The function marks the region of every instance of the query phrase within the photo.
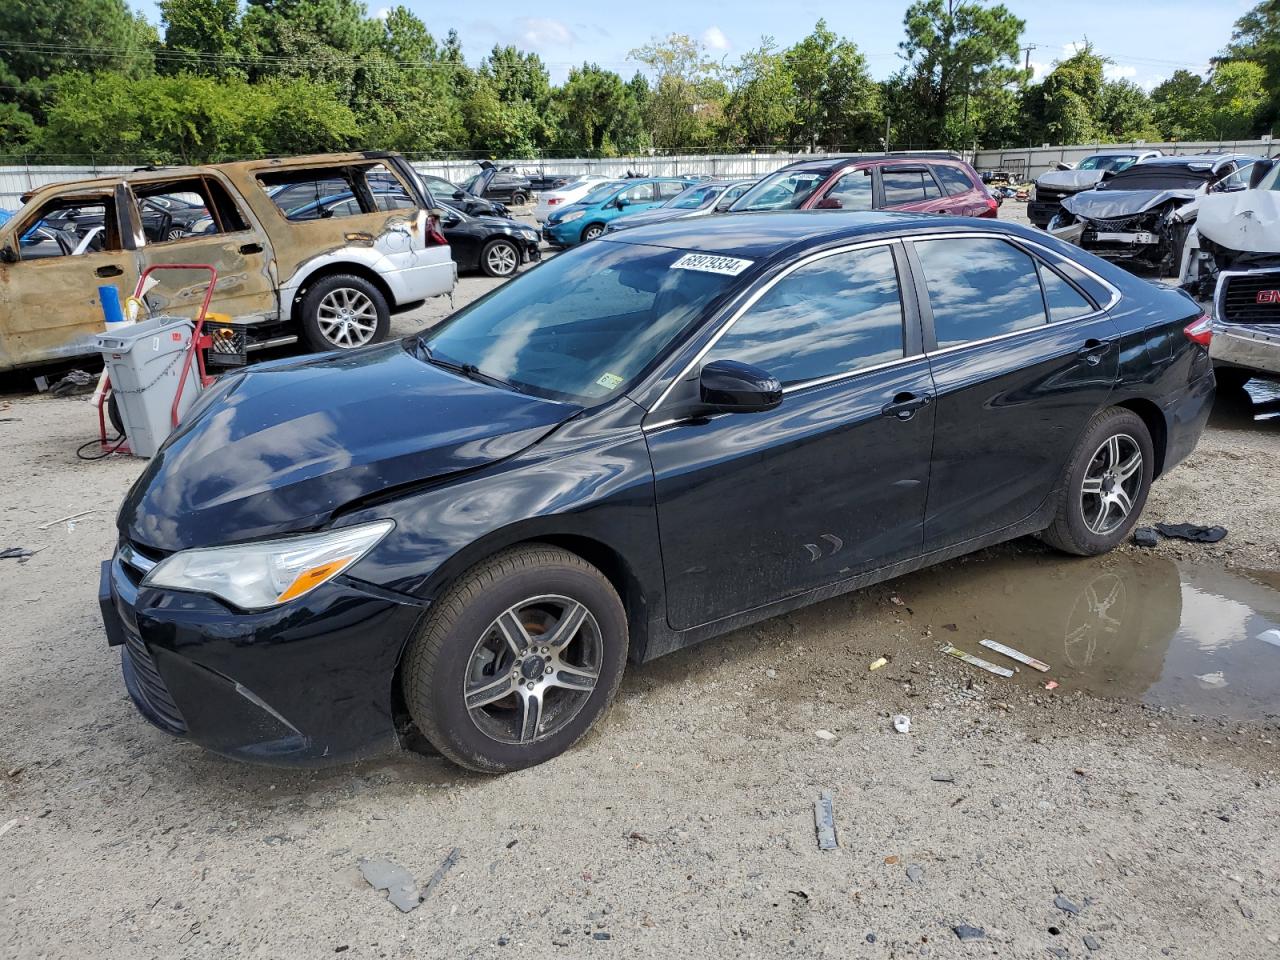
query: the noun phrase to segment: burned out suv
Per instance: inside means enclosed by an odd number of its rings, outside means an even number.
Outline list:
[[[730,206],[730,213],[776,210],[889,210],[993,218],[997,216],[997,205],[972,167],[954,153],[923,153],[825,157],[795,162],[762,179]]]
[[[94,337],[104,328],[97,288],[114,285],[123,296],[133,294],[141,270],[160,264],[211,264],[219,272],[211,308],[250,326],[251,346],[301,341],[318,350],[355,348],[385,338],[391,311],[452,291],[457,273],[429,193],[403,158],[389,153],[351,153],[136,171],[132,174],[42,186],[24,198],[24,205],[0,230],[0,371],[94,352]],[[203,208],[205,222],[198,232],[178,235],[146,228],[151,198],[186,197]],[[153,313],[193,315],[201,303],[208,281],[196,272],[157,286],[146,300]],[[413,199],[411,208],[391,207],[381,200],[391,184]],[[62,224],[65,243],[48,240],[50,223]],[[326,206],[317,202],[344,194],[351,202]]]

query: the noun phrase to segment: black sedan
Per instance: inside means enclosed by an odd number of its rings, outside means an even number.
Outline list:
[[[539,232],[529,225],[509,218],[486,216],[469,216],[459,210],[447,207],[441,221],[442,231],[450,246],[451,255],[460,270],[478,270],[491,277],[501,278],[508,277],[515,273],[521,264],[537,261],[540,257]]]
[[[470,216],[496,216],[505,217],[509,216],[509,211],[505,204],[471,194],[447,180],[433,175],[420,175],[420,179],[434,198],[439,201],[460,210]]]
[[[125,684],[142,714],[163,729],[233,757],[276,763],[328,763],[394,749],[413,726],[447,757],[471,769],[503,772],[543,762],[571,747],[603,715],[626,667],[786,611],[1007,539],[1037,533],[1068,554],[1103,554],[1127,537],[1154,481],[1194,449],[1214,396],[1209,321],[1186,295],[1153,286],[1049,236],[1007,223],[948,217],[839,212],[732,215],[639,228],[577,247],[532,269],[419,335],[347,353],[277,361],[226,376],[202,395],[129,492],[118,516],[119,546],[102,571],[100,601],[109,643],[121,646]]]

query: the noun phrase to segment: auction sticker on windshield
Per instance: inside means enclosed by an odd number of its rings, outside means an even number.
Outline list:
[[[671,265],[671,269],[683,269],[714,273],[732,276],[736,276],[752,265],[753,261],[733,257],[703,254],[690,253],[682,256]]]

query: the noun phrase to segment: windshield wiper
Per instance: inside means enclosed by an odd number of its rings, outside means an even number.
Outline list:
[[[475,364],[460,362],[436,353],[419,337],[415,342],[414,352],[417,357],[439,367],[464,376],[474,381],[511,390],[518,393],[525,393],[519,387],[510,382],[482,371]]]

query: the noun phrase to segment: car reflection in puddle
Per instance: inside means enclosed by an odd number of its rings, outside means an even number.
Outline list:
[[[918,623],[930,623],[934,637],[1010,669],[1021,665],[978,645],[983,637],[1006,644],[1051,665],[1046,675],[1022,665],[1012,682],[974,671],[984,685],[1056,679],[1063,693],[1078,689],[1097,696],[1131,699],[1188,713],[1241,720],[1273,720],[1280,717],[1280,590],[1214,567],[1178,563],[1161,557],[1118,554],[1095,559],[1068,560],[1027,551],[1014,555],[995,551],[901,580],[901,590]]]
[[[1280,428],[1280,381],[1253,378],[1243,387],[1227,387],[1219,385],[1209,423],[1211,427],[1223,429],[1256,429],[1261,425],[1271,429]]]

